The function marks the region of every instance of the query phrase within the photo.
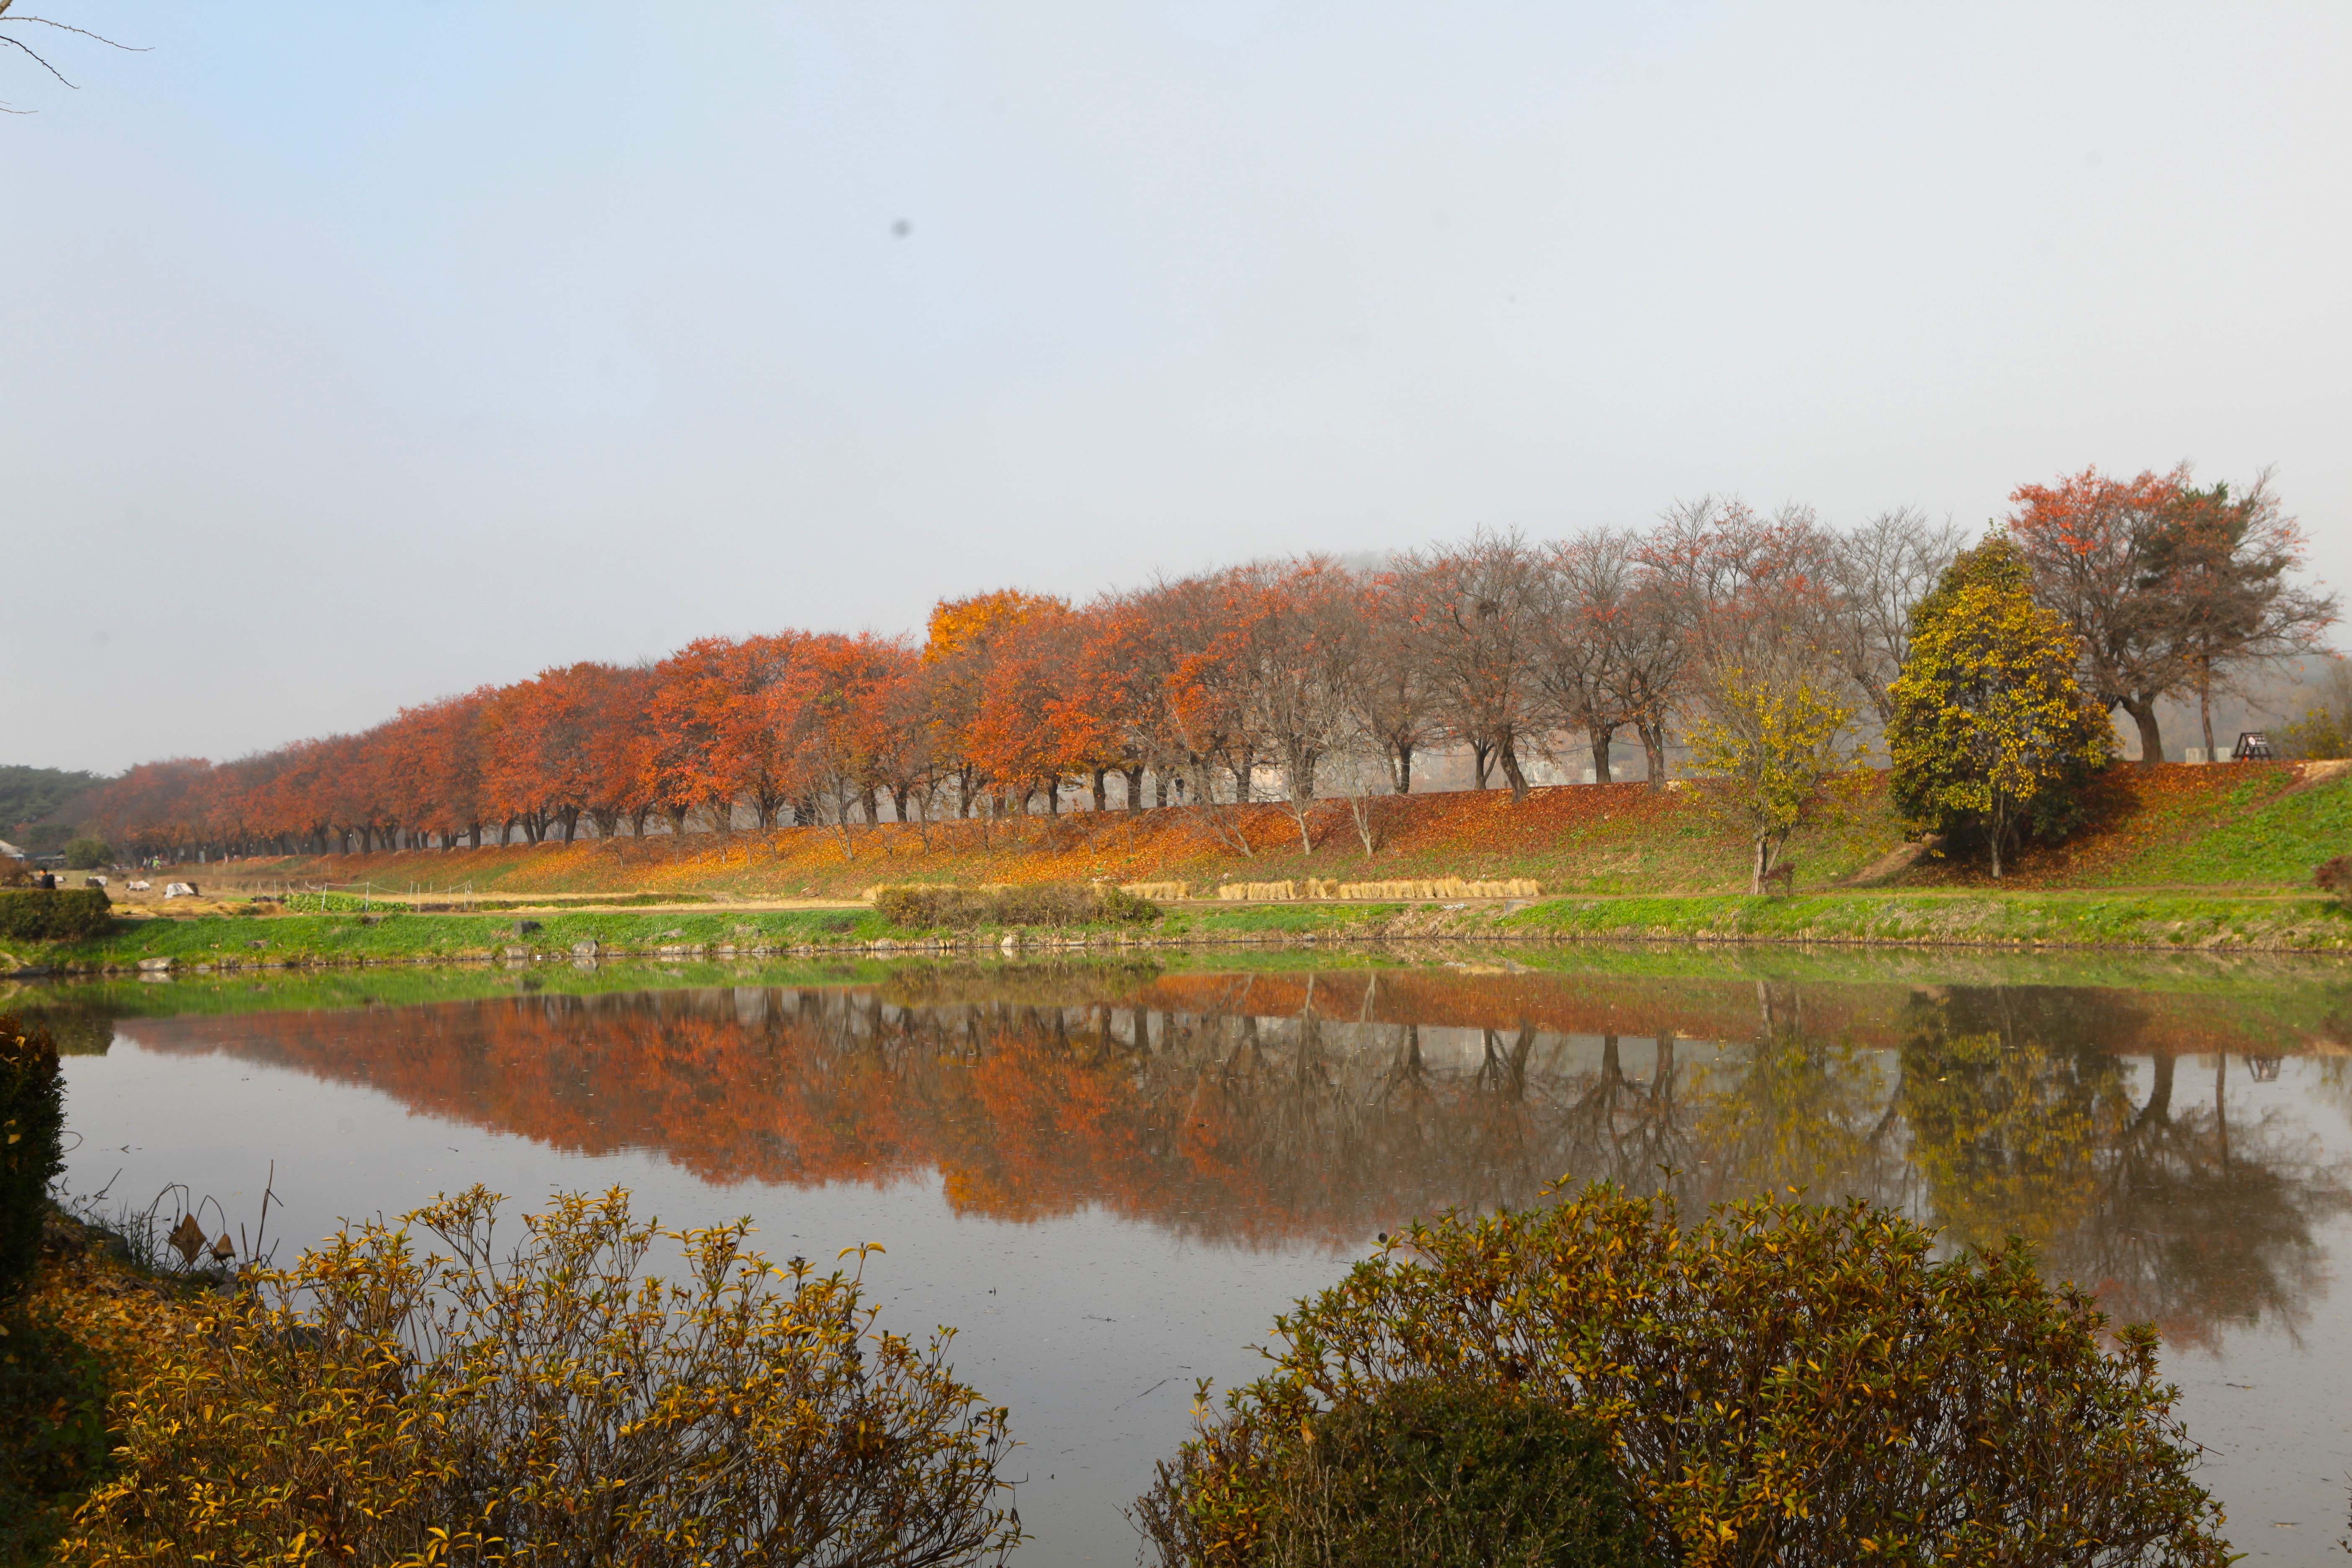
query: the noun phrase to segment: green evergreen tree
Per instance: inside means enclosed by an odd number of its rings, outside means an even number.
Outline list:
[[[2023,837],[2057,837],[2081,821],[2083,787],[2113,752],[2113,729],[2075,677],[2082,655],[2078,637],[2058,616],[2032,603],[2027,558],[2005,535],[1996,535],[1958,558],[1914,613],[1909,655],[1890,691],[1895,706],[1887,731],[1895,805],[1914,826],[1990,849],[1994,877],[2001,875],[2004,855]]]

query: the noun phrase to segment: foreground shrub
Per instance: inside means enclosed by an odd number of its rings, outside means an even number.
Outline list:
[[[111,904],[104,889],[14,889],[0,891],[0,939],[50,941],[85,938],[104,934],[112,928]]]
[[[1377,1386],[1313,1419],[1257,1479],[1262,1494],[1248,1502],[1261,1527],[1255,1560],[1275,1568],[1488,1568],[1497,1564],[1568,1568],[1643,1568],[1653,1563],[1603,1439],[1590,1422],[1514,1388],[1487,1384],[1410,1381]],[[1209,1553],[1202,1527],[1181,1504],[1188,1491],[1163,1465],[1163,1487],[1142,1500],[1138,1521],[1165,1562],[1197,1561]]]
[[[876,1329],[855,1273],[817,1275],[800,1258],[780,1270],[743,1247],[747,1224],[675,1233],[631,1219],[625,1193],[559,1196],[502,1262],[492,1250],[497,1196],[478,1187],[386,1225],[350,1226],[289,1270],[249,1273],[253,1291],[193,1304],[118,1410],[121,1474],[93,1492],[59,1558],[65,1563],[434,1563],[952,1564],[1000,1555],[1021,1538],[1016,1518],[996,1506],[1007,1416],[951,1376],[942,1334],[923,1346]],[[662,1242],[682,1247],[688,1275],[675,1285],[640,1274],[647,1251]],[[436,1237],[452,1256],[415,1252],[414,1226]]]
[[[875,909],[892,925],[909,930],[968,930],[982,926],[1038,926],[1053,928],[1091,924],[1147,924],[1160,918],[1160,906],[1110,885],[1049,883],[976,889],[919,885],[879,888],[875,894]]]
[[[12,1016],[0,1015],[0,1300],[15,1295],[29,1281],[37,1267],[49,1184],[63,1169],[62,1078],[56,1046],[47,1031],[25,1027]]]
[[[108,1384],[100,1359],[74,1331],[78,1325],[52,1302],[21,1298],[0,1307],[0,1563],[45,1563],[79,1494],[105,1473],[110,1444],[106,1423]]]
[[[1487,1384],[1591,1422],[1603,1436],[1653,1550],[1675,1563],[1812,1568],[1863,1563],[2220,1567],[2228,1561],[2218,1507],[2189,1478],[2194,1451],[2170,1413],[2176,1391],[2157,1382],[2154,1330],[2128,1327],[2105,1349],[2105,1321],[2079,1289],[2042,1284],[2023,1245],[1933,1263],[1930,1233],[1862,1203],[1825,1208],[1763,1200],[1724,1207],[1685,1229],[1670,1199],[1635,1199],[1599,1184],[1551,1208],[1421,1225],[1282,1319],[1276,1371],[1231,1396],[1142,1502],[1142,1515],[1189,1521],[1166,1560],[1222,1565],[1265,1563],[1279,1538],[1265,1511],[1316,1424],[1396,1383]]]
[[[2340,903],[2352,908],[2352,856],[2338,856],[2315,868],[2315,882],[2318,889],[2333,895]]]

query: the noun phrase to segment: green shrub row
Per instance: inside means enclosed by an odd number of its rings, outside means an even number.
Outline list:
[[[43,890],[36,889],[0,889],[0,939],[47,941],[77,939],[106,934],[112,927],[111,904],[102,889]]]
[[[976,889],[919,885],[887,887],[877,889],[874,903],[878,913],[893,926],[911,930],[967,930],[982,926],[1033,926],[1054,927],[1112,923],[1148,924],[1161,917],[1159,905],[1108,885],[1051,883]]]

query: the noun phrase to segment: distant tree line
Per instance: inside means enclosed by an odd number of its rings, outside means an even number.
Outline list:
[[[1787,707],[1886,727],[1921,605],[1960,552],[1962,531],[1906,507],[1841,531],[1795,505],[1767,514],[1730,500],[1675,505],[1645,530],[1596,528],[1557,542],[1486,531],[1359,571],[1315,555],[1164,581],[1084,604],[1009,589],[939,604],[921,639],[798,632],[698,641],[646,666],[580,663],[411,709],[361,734],[310,740],[223,764],[187,759],[142,763],[100,793],[94,819],[119,847],[142,854],[320,852],[562,840],[822,824],[851,836],[856,824],[1244,802],[1267,786],[1301,816],[1316,797],[1411,792],[1433,752],[1465,755],[1476,787],[1527,792],[1530,760],[1587,754],[1595,780],[1609,781],[1620,746],[1640,751],[1653,788],[1667,778],[1669,745],[1711,735],[1717,754]],[[2064,624],[2079,687],[2096,710],[2131,717],[2147,763],[2163,757],[2155,702],[2186,693],[2209,701],[2241,669],[2315,648],[2335,601],[2291,581],[2303,541],[2267,486],[2197,488],[2186,469],[2118,481],[2090,472],[2018,490],[2004,525],[2038,605]]]
[[[68,823],[46,823],[42,820],[68,806],[89,790],[106,782],[100,775],[89,772],[59,770],[22,765],[0,765],[0,836],[27,848],[51,851],[73,837],[73,828]]]

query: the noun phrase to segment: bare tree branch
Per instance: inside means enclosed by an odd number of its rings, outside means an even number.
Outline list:
[[[21,40],[0,33],[0,42],[15,47],[31,58],[59,81],[70,89],[76,89],[76,85],[67,79],[47,60]],[[35,18],[16,18],[21,20],[30,20]]]
[[[26,23],[43,26],[89,38],[127,52],[147,52],[151,47],[131,46],[85,28],[28,14],[9,15],[14,0],[0,0],[0,25]],[[17,48],[68,89],[78,90],[78,85],[63,76],[56,66],[21,39],[0,32],[0,42]],[[26,114],[37,111],[16,109],[0,103],[0,112]]]

